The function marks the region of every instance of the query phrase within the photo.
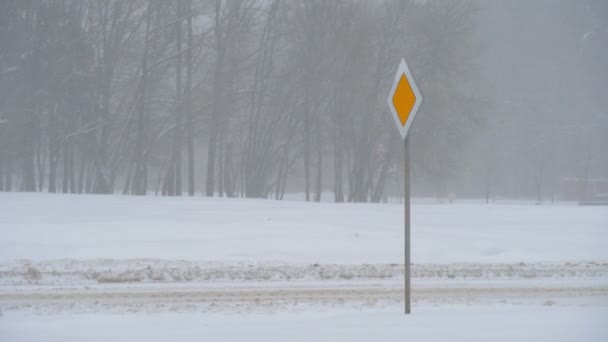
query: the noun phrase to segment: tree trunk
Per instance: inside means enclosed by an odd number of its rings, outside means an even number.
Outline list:
[[[317,170],[315,192],[315,201],[320,203],[322,194],[322,174],[323,168],[322,141],[320,119],[320,115],[321,114],[317,113],[316,138],[317,142],[316,143]]]
[[[182,157],[181,153],[182,145],[183,121],[182,108],[182,54],[180,53],[182,48],[182,21],[180,20],[177,24],[177,32],[176,36],[177,42],[177,49],[178,53],[176,64],[176,101],[177,105],[176,112],[176,127],[175,156],[175,195],[181,196],[182,192]],[[182,6],[182,0],[177,0],[177,14],[178,20],[183,15]]]
[[[310,121],[310,112],[306,109],[304,121],[304,160],[305,182],[305,198],[307,202],[310,201],[310,159],[311,153],[310,149],[311,141],[310,136],[311,132]],[[305,101],[309,101],[307,96]],[[308,102],[305,106],[309,106]]]
[[[43,193],[44,189],[44,185],[45,167],[46,163],[45,150],[43,143],[43,138],[41,137],[37,145],[36,160],[38,175],[38,191]],[[42,131],[41,134],[42,136]]]
[[[288,143],[283,146],[282,156],[280,162],[279,169],[277,175],[275,187],[276,187],[275,194],[275,199],[280,199],[282,190],[283,181],[287,174],[286,169],[288,164],[289,152]]]
[[[144,41],[144,48],[142,60],[142,72],[140,80],[137,120],[135,155],[135,168],[133,176],[130,180],[131,184],[131,193],[135,195],[145,195],[147,186],[147,172],[145,150],[145,124],[146,106],[145,102],[146,98],[146,88],[148,68],[147,62],[149,41],[150,35],[150,23],[152,8],[152,1],[149,0],[146,12],[146,25]]]
[[[162,194],[170,196],[181,196],[181,159],[182,131],[182,59],[181,55],[182,45],[182,25],[181,21],[182,11],[182,0],[176,0],[177,4],[177,10],[176,15],[177,21],[175,25],[176,39],[176,50],[179,54],[175,57],[176,89],[175,103],[176,103],[174,116],[175,120],[175,124],[171,157],[164,184]]]
[[[226,196],[231,198],[234,197],[234,189],[232,173],[233,173],[232,160],[232,143],[230,142],[226,144],[226,149],[224,159],[224,168],[223,166],[224,174],[223,178],[224,182],[224,189]]]
[[[74,158],[74,152],[72,147],[69,151],[69,183],[70,193],[76,193],[76,186],[74,168],[74,163],[75,165]]]
[[[343,175],[342,164],[343,158],[342,153],[341,130],[338,122],[340,118],[338,117],[340,112],[340,108],[337,108],[332,121],[333,125],[332,136],[333,148],[334,156],[333,160],[334,164],[334,202],[339,203],[344,202],[344,197],[342,185],[342,173]]]
[[[223,148],[224,144],[224,128],[222,124],[220,124],[221,127],[219,135],[218,155],[217,158],[218,171],[217,175],[218,181],[218,196],[223,198],[224,191],[224,187],[223,189],[224,183],[224,152]]]
[[[213,92],[213,105],[209,140],[208,145],[207,165],[206,186],[206,195],[212,198],[214,194],[215,174],[215,168],[216,154],[219,126],[220,111],[222,110],[222,83],[221,79],[224,61],[224,46],[222,36],[221,23],[220,19],[222,0],[216,0],[215,17],[215,24],[214,31],[216,47],[216,59],[214,71]]]
[[[63,146],[63,151],[62,153],[63,161],[62,188],[62,192],[64,193],[68,193],[69,191],[69,152],[68,154],[69,146],[67,142],[68,141],[64,141]]]
[[[48,129],[49,145],[48,147],[49,151],[49,182],[48,192],[53,193],[57,192],[56,182],[56,178],[58,155],[58,147],[56,131],[56,127],[55,118],[57,110],[57,106],[56,104],[50,114]]]
[[[186,0],[187,26],[187,40],[186,63],[186,79],[184,99],[184,110],[186,114],[186,131],[188,162],[188,190],[189,196],[194,196],[195,192],[195,185],[194,136],[193,120],[191,91],[192,85],[192,49],[193,45],[192,28],[191,4],[191,0]]]
[[[392,162],[393,153],[394,145],[389,143],[389,147],[387,152],[384,156],[381,166],[380,172],[375,186],[373,190],[372,201],[377,203],[381,201],[384,195],[384,191],[389,169]]]
[[[84,177],[87,164],[87,162],[85,162],[84,158],[80,158],[82,159],[79,170],[78,174],[77,187],[77,193],[84,193]]]
[[[30,115],[29,121],[24,135],[22,161],[23,181],[22,186],[22,190],[29,192],[36,192],[36,186],[34,166],[34,143],[36,131],[34,121],[34,115]]]

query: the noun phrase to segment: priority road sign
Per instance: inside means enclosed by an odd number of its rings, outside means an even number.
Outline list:
[[[415,116],[422,102],[422,96],[417,87],[414,79],[404,58],[402,59],[397,71],[392,87],[387,100],[392,116],[404,142],[404,250],[404,276],[405,280],[404,295],[405,314],[410,314],[411,293],[410,270],[411,261],[410,234],[410,167],[409,144],[408,134]]]
[[[399,66],[391,89],[387,101],[389,107],[396,125],[400,133],[403,140],[406,140],[410,128],[416,114],[423,100],[422,96],[416,85],[414,78],[409,69],[405,59],[402,59]]]

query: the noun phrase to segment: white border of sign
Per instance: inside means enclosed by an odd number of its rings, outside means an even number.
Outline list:
[[[406,140],[410,128],[417,112],[423,100],[422,94],[420,92],[404,58],[402,58],[399,66],[391,89],[388,96],[387,101],[390,110],[394,120],[403,140]],[[393,105],[392,100],[393,97],[402,74],[406,74],[405,75],[414,93],[416,100],[409,115],[405,125],[402,126],[398,115]]]

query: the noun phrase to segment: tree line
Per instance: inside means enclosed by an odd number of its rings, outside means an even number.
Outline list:
[[[0,191],[22,191],[179,196],[196,195],[282,199],[286,192],[301,191],[308,201],[320,201],[323,193],[331,191],[335,202],[378,202],[400,190],[402,167],[402,143],[388,113],[385,100],[401,56],[406,56],[425,98],[413,135],[416,152],[412,165],[414,178],[430,186],[428,191],[440,196],[451,190],[450,180],[467,168],[461,158],[469,152],[472,133],[487,124],[485,114],[492,101],[468,90],[479,72],[475,66],[479,50],[474,37],[477,5],[474,1],[361,0],[311,1],[283,0],[5,0],[0,15]],[[480,194],[487,181],[487,165],[483,165],[470,177],[479,183]]]

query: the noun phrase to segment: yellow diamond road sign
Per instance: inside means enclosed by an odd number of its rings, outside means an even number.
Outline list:
[[[406,139],[409,130],[416,113],[422,101],[422,97],[416,85],[413,77],[404,58],[402,59],[396,74],[395,79],[387,100],[389,108],[401,135],[402,139]]]

